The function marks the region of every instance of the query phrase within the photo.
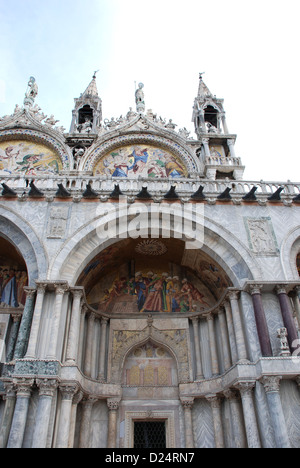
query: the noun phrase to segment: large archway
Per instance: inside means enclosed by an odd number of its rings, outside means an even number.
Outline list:
[[[77,286],[84,286],[88,304],[97,311],[108,315],[125,317],[132,314],[184,314],[202,311],[212,308],[221,298],[227,288],[233,285],[231,280],[221,266],[204,252],[200,250],[192,251],[187,250],[185,242],[178,239],[125,239],[108,247],[93,258],[83,270],[77,281]]]

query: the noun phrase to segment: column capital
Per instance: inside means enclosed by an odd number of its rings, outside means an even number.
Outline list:
[[[37,288],[37,293],[40,294],[45,294],[47,287],[47,283],[43,282],[36,282]]]
[[[100,319],[101,325],[107,325],[109,321],[109,318],[107,317],[101,317]]]
[[[83,290],[81,289],[71,289],[71,293],[72,293],[74,299],[76,298],[81,299],[83,296]]]
[[[242,397],[245,396],[251,396],[253,388],[255,388],[256,384],[256,381],[239,381],[233,386],[240,391]]]
[[[34,383],[34,379],[18,378],[17,379],[13,379],[13,383],[16,387],[17,391],[17,396],[30,397]]]
[[[250,284],[249,286],[249,290],[251,295],[257,294],[261,294],[262,288],[263,290],[263,285],[261,284]]]
[[[66,284],[62,284],[58,283],[60,284],[54,284],[55,291],[56,295],[64,295],[67,290],[68,290],[68,286]]]
[[[20,313],[13,312],[11,315],[12,318],[14,323],[17,323],[21,321],[23,315],[24,314]]]
[[[228,296],[231,302],[233,300],[237,300],[239,299],[240,291],[238,290],[229,290],[228,292]]]
[[[39,390],[39,394],[40,396],[44,396],[53,397],[57,389],[59,384],[57,380],[55,379],[37,379],[36,382],[37,387],[38,385]]]
[[[35,288],[25,287],[23,289],[26,295],[26,298],[34,298],[35,294],[36,294],[36,290]]]
[[[279,294],[287,294],[286,287],[286,285],[282,284],[281,285],[277,285],[275,288],[276,293]]]
[[[229,400],[239,400],[240,398],[240,394],[237,389],[229,388],[225,390],[224,389],[223,393],[225,397]]]
[[[188,398],[180,398],[181,403],[184,409],[192,409],[194,404],[194,398],[192,397]]]
[[[109,398],[108,400],[107,398],[107,405],[109,410],[112,411],[117,411],[119,408],[120,403],[120,399]]]
[[[210,394],[212,395],[208,395],[205,397],[207,401],[211,403],[212,408],[217,408],[218,410],[221,406],[221,401],[220,397],[216,394]]]
[[[63,400],[67,400],[72,401],[77,392],[78,392],[79,388],[78,384],[74,383],[62,383],[59,385],[59,389],[61,393],[62,397]]]
[[[266,393],[274,393],[274,392],[278,393],[280,389],[280,381],[282,380],[282,376],[263,376],[260,380],[263,385],[265,389]]]

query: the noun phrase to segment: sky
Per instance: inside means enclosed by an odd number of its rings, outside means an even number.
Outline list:
[[[22,105],[29,77],[35,76],[39,89],[37,103],[48,116],[53,114],[69,132],[74,101],[86,88],[96,70],[98,91],[103,103],[103,117],[108,119],[126,114],[130,106],[135,110],[135,85],[144,82],[146,108],[178,125],[177,129],[185,127],[195,136],[192,120],[193,103],[198,91],[199,73],[204,72],[203,78],[212,93],[223,99],[229,131],[237,135],[236,152],[246,167],[244,179],[250,181],[287,181],[300,182],[300,148],[298,142],[300,119],[299,53],[300,37],[299,18],[300,0],[150,0],[0,0],[0,115],[11,115],[16,104]]]

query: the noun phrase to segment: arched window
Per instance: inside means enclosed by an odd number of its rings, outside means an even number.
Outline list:
[[[218,111],[212,106],[207,106],[205,110],[204,119],[205,117],[205,122],[212,124],[214,127],[218,128],[218,117],[217,119]]]
[[[91,122],[93,122],[93,109],[88,105],[84,105],[79,111],[79,120],[78,124],[84,124],[86,121],[87,120]]]

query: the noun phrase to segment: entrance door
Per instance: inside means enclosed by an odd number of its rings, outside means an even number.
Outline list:
[[[134,422],[134,448],[140,449],[141,448],[151,448],[162,449],[166,448],[166,425],[165,421],[144,421],[140,422]]]

